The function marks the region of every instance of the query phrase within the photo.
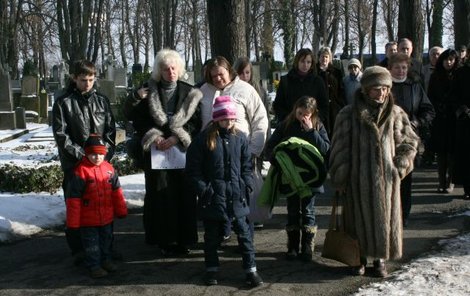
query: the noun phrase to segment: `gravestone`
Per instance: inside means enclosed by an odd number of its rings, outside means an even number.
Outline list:
[[[116,68],[114,69],[114,73],[115,93],[116,101],[125,98],[127,95],[127,73],[125,68]]]
[[[195,83],[195,81],[194,72],[190,71],[187,71],[183,77],[182,80],[192,85],[196,84]]]
[[[33,76],[24,76],[21,84],[22,86],[22,92],[19,104],[19,107],[24,107],[26,111],[26,115],[27,121],[32,122],[36,122],[39,120],[40,106],[40,100],[38,94],[39,81],[37,77]]]
[[[24,76],[21,84],[21,88],[22,92],[21,91],[22,96],[37,96],[38,92],[38,84],[39,82],[37,77],[33,76]]]
[[[55,65],[52,68],[52,76],[50,80],[48,81],[47,82],[47,88],[49,92],[54,92],[58,90],[61,86],[60,87],[59,76],[59,66]]]
[[[109,64],[106,69],[106,71],[105,76],[106,80],[114,80],[114,68],[112,64]]]
[[[13,104],[11,88],[10,81],[8,73],[3,73],[3,71],[0,71],[0,129],[15,129],[16,127],[15,112],[11,110],[13,110]]]
[[[12,129],[16,129],[16,121],[15,112],[13,111],[0,111],[0,130]]]
[[[21,84],[20,80],[10,80],[11,90],[13,94],[21,94]]]
[[[55,82],[59,82],[59,67],[56,65],[55,64],[52,68],[52,76],[51,81]]]
[[[142,64],[133,64],[132,69],[132,74],[138,73],[142,73],[143,71],[143,69]]]
[[[22,107],[19,107],[15,108],[16,127],[18,129],[26,129],[26,116],[25,109]]]
[[[99,92],[107,97],[112,105],[116,103],[116,92],[115,85],[114,81],[110,80],[99,80],[98,89]]]
[[[59,89],[66,87],[66,81],[65,77],[68,72],[69,74],[69,68],[66,62],[64,61],[63,60],[59,66],[58,72],[59,76]]]
[[[44,123],[48,122],[47,118],[48,116],[48,112],[49,102],[48,104],[49,99],[48,95],[46,91],[41,91],[40,95],[39,96],[39,117],[41,122]]]
[[[12,111],[13,109],[13,103],[12,94],[9,75],[8,73],[1,73],[0,71],[0,111]]]
[[[114,70],[114,78],[115,86],[118,87],[123,87],[127,88],[127,73],[125,68],[117,68],[115,69]]]

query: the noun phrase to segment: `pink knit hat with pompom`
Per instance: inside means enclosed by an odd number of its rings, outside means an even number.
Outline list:
[[[214,122],[224,120],[231,119],[235,119],[237,118],[236,113],[236,106],[233,100],[230,96],[220,96],[215,99],[213,106],[213,109],[212,118]]]

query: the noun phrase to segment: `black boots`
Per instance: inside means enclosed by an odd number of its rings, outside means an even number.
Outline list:
[[[289,225],[286,229],[288,238],[288,242],[287,244],[288,250],[286,254],[286,256],[288,260],[292,260],[296,259],[299,253],[300,235],[300,229],[290,228],[289,229]]]

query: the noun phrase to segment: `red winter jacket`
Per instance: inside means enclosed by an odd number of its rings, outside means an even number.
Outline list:
[[[66,198],[66,223],[68,228],[74,228],[96,226],[103,226],[112,222],[115,216],[121,218],[127,216],[127,208],[117,174],[111,164],[106,161],[97,166],[92,163],[84,156],[82,161],[76,166],[72,180],[69,183],[65,194]]]

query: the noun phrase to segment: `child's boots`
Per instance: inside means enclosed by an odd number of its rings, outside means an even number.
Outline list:
[[[287,226],[286,229],[287,234],[288,238],[288,242],[287,244],[288,250],[286,254],[286,256],[288,260],[292,260],[296,259],[299,253],[300,235],[300,230],[299,228]]]
[[[314,250],[314,240],[317,230],[317,226],[304,226],[302,230],[301,251],[300,258],[302,261],[309,262],[313,259],[312,258]]]

